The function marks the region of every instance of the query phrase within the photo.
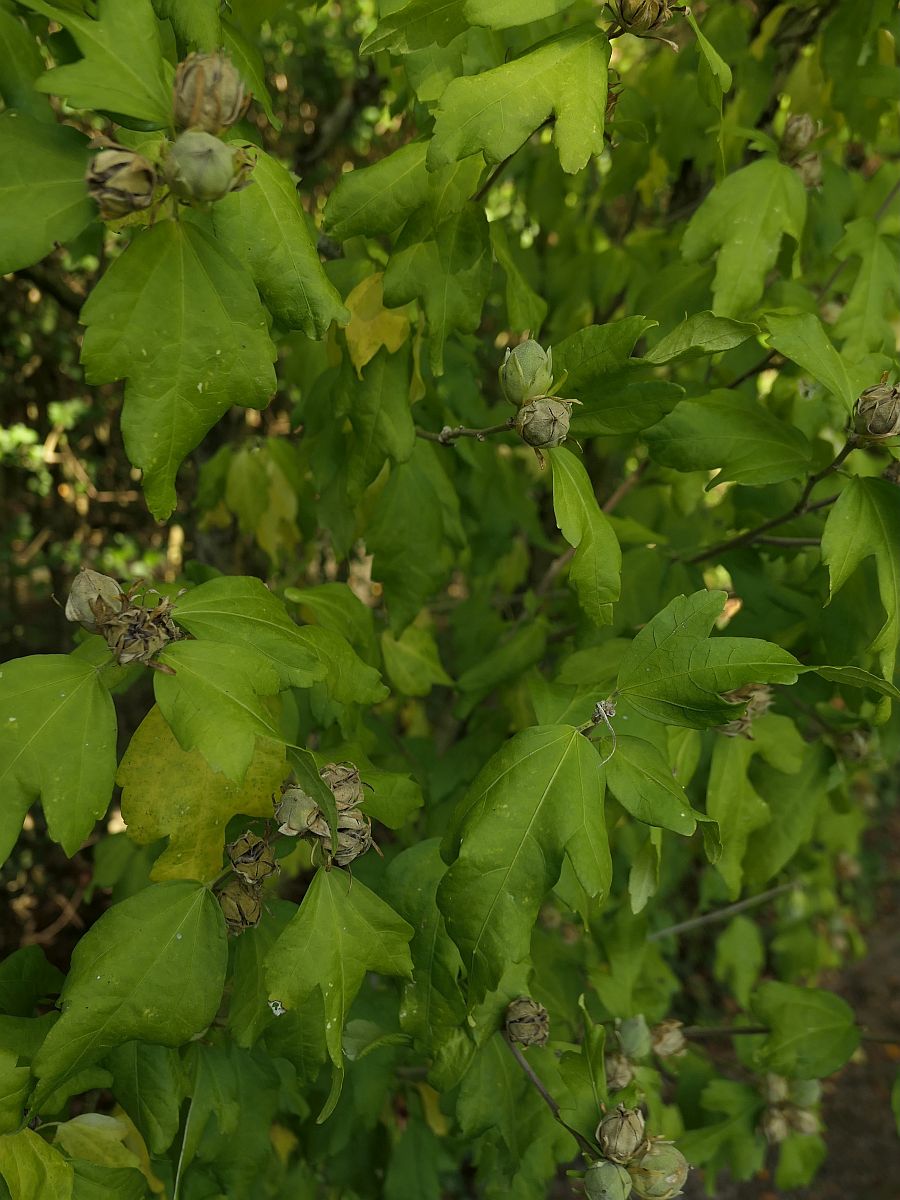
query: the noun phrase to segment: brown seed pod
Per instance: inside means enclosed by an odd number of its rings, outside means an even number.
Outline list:
[[[240,934],[244,929],[254,927],[260,922],[262,911],[262,903],[259,887],[248,883],[242,879],[232,877],[217,891],[217,897],[225,919],[228,930],[234,935]]]
[[[334,795],[336,804],[339,811],[352,808],[362,803],[364,796],[363,786],[358,767],[349,761],[338,763],[329,763],[320,769],[319,774]]]
[[[505,1018],[505,1029],[510,1042],[526,1047],[534,1045],[541,1046],[545,1045],[549,1038],[549,1016],[545,1007],[529,997],[519,997],[507,1006]]]
[[[99,204],[101,217],[105,220],[114,220],[148,208],[152,203],[157,180],[156,171],[152,163],[145,157],[123,147],[110,147],[95,153],[86,173],[89,195]]]
[[[280,869],[273,850],[263,838],[248,831],[234,842],[226,846],[226,851],[236,873],[249,883],[259,884],[268,878],[279,873]]]
[[[176,127],[183,130],[194,129],[217,135],[238,121],[246,110],[251,96],[246,94],[240,73],[229,58],[219,53],[191,53],[176,68],[173,92],[173,110]]]
[[[616,1110],[603,1117],[597,1127],[595,1137],[606,1158],[621,1165],[625,1165],[638,1155],[646,1144],[645,1133],[645,1120],[639,1109],[629,1109],[620,1104]]]

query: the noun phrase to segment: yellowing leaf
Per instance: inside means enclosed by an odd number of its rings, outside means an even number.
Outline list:
[[[385,307],[383,293],[383,272],[376,272],[366,278],[351,291],[345,303],[352,316],[345,332],[351,359],[359,377],[362,378],[362,369],[377,353],[383,345],[392,353],[396,352],[408,337],[410,329],[409,318],[402,309],[391,310]]]
[[[121,763],[117,779],[123,789],[122,810],[131,839],[145,845],[167,835],[169,844],[152,869],[153,880],[188,879],[210,882],[221,872],[225,825],[237,812],[256,817],[272,816],[272,797],[287,774],[284,747],[261,737],[257,742],[256,751],[241,785],[212,770],[199,750],[182,750],[157,706],[152,709],[138,728]]]
[[[104,1166],[140,1169],[140,1161],[137,1155],[123,1144],[129,1133],[129,1128],[124,1122],[114,1117],[97,1113],[86,1113],[61,1123],[57,1127],[53,1143],[58,1146],[71,1158],[81,1159]]]

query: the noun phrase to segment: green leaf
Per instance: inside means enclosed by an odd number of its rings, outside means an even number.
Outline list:
[[[12,1200],[62,1200],[72,1200],[74,1176],[72,1165],[44,1139],[29,1128],[17,1133],[0,1137],[0,1176],[7,1184]]]
[[[716,946],[713,973],[716,980],[728,986],[741,1007],[747,1009],[750,1003],[750,993],[765,965],[766,955],[764,940],[758,924],[749,917],[739,915],[732,918],[716,941]]]
[[[807,671],[814,671],[823,678],[848,686],[863,689],[870,689],[893,699],[900,700],[900,690],[888,680],[878,677],[863,669],[853,666],[835,667],[827,666],[807,667]]]
[[[402,229],[384,275],[384,299],[387,307],[399,307],[416,299],[422,303],[428,323],[431,367],[435,375],[443,375],[445,345],[452,332],[474,332],[480,324],[482,309],[490,282],[492,264],[488,223],[481,207],[470,206],[436,224],[428,207],[418,210]]]
[[[106,810],[112,794],[116,757],[116,717],[111,697],[91,664],[66,655],[41,655],[5,662],[0,670],[0,780],[4,803],[0,817],[0,862],[4,861],[17,840],[28,806],[40,799],[52,838],[60,843],[69,856],[74,855]]]
[[[373,610],[360,600],[346,583],[326,583],[310,588],[286,588],[284,594],[287,601],[298,606],[301,615],[304,620],[314,622],[323,628],[341,636],[371,665],[377,665],[379,652],[375,632]]]
[[[845,1001],[833,993],[821,989],[799,987],[769,980],[762,984],[753,995],[751,1003],[753,1012],[771,1030],[755,1056],[764,1069],[796,1079],[818,1079],[833,1073],[846,1063],[860,1043],[860,1033],[855,1023],[853,1011]]]
[[[128,377],[121,426],[129,460],[143,471],[146,500],[155,517],[165,518],[176,505],[175,478],[179,464],[233,404],[264,408],[276,386],[272,363],[275,353],[267,331],[265,314],[250,276],[238,262],[193,222],[162,221],[137,236],[96,285],[81,313],[87,327],[81,355],[89,382],[102,383]]]
[[[735,348],[760,334],[759,326],[748,322],[740,322],[724,317],[718,317],[709,311],[703,311],[687,318],[662,338],[644,357],[645,361],[659,364],[677,361],[683,362],[709,354],[724,352]]]
[[[499,30],[549,18],[570,8],[576,0],[465,0],[464,14],[471,25],[482,25]]]
[[[158,24],[150,0],[99,0],[98,20],[94,20],[68,6],[58,7],[43,0],[22,0],[25,5],[57,22],[70,32],[83,56],[78,62],[57,67],[41,77],[36,84],[39,90],[65,97],[72,108],[103,109],[115,114],[126,114],[159,128],[169,127],[172,120],[172,69],[163,59]]]
[[[707,485],[707,490],[730,480],[750,486],[763,486],[807,475],[813,450],[803,433],[772,415],[751,397],[732,391],[717,390],[699,400],[681,400],[670,414],[646,432],[645,436],[651,456],[662,465],[681,471],[720,469]]]
[[[721,57],[700,29],[690,9],[686,8],[683,14],[695,33],[702,58],[699,82],[701,93],[708,102],[721,111],[722,96],[732,89],[732,73],[730,67]]]
[[[789,167],[771,158],[762,158],[733,173],[714,188],[691,219],[682,241],[682,253],[687,262],[703,262],[718,251],[714,291],[714,312],[720,316],[739,317],[756,304],[762,296],[767,275],[775,265],[783,236],[789,235],[799,242],[806,219],[806,192],[797,174]]]
[[[636,343],[647,330],[655,327],[657,323],[642,316],[632,316],[609,324],[588,326],[579,330],[552,348],[554,371],[558,379],[566,372],[565,389],[586,402],[594,397],[590,390],[586,396],[584,391],[589,384],[603,385],[604,377],[628,363]]]
[[[266,973],[270,999],[289,1009],[298,1007],[313,991],[320,990],[324,1000],[326,1041],[332,1062],[339,1068],[343,1061],[342,1034],[349,1010],[368,970],[386,975],[409,976],[412,966],[408,945],[414,931],[383,900],[343,871],[319,869],[299,909],[266,958]]]
[[[792,1133],[779,1145],[779,1157],[775,1175],[775,1185],[779,1190],[784,1191],[807,1187],[811,1183],[828,1154],[828,1148],[824,1139],[816,1135]]]
[[[672,725],[702,728],[725,723],[733,716],[734,706],[721,700],[721,695],[749,683],[795,683],[800,666],[793,656],[776,646],[756,638],[707,637],[726,600],[724,591],[699,591],[688,597],[678,596],[638,632],[625,656],[618,674],[617,691],[643,716]]]
[[[416,440],[415,428],[409,406],[409,384],[410,358],[407,346],[392,354],[383,347],[366,366],[360,383],[354,381],[349,393],[349,417],[353,432],[348,465],[348,485],[352,496],[361,495],[363,491],[378,475],[388,457],[395,463],[406,462],[412,453]]]
[[[0,94],[6,107],[35,120],[55,125],[56,119],[48,98],[35,90],[34,81],[45,70],[39,49],[30,29],[16,13],[0,6]],[[4,151],[0,161],[6,163],[8,154]]]
[[[771,810],[748,777],[748,767],[757,750],[756,742],[737,737],[719,736],[713,747],[707,789],[706,809],[708,814],[717,821],[722,839],[722,852],[715,866],[725,881],[732,899],[739,895],[744,877],[744,863],[750,836],[771,821]]]
[[[104,1065],[112,1072],[114,1096],[142,1135],[151,1153],[156,1156],[164,1154],[175,1138],[180,1124],[179,1112],[182,1095],[179,1056],[170,1047],[138,1041],[129,1041],[117,1047],[105,1056]]]
[[[59,243],[74,239],[96,216],[96,207],[88,197],[84,178],[89,154],[87,139],[70,126],[52,125],[23,113],[10,111],[0,114],[0,274],[16,271],[42,259]],[[11,17],[0,10],[0,17]]]
[[[430,177],[425,165],[428,142],[420,141],[407,144],[370,166],[343,174],[329,196],[324,212],[325,226],[330,235],[342,242],[350,237],[387,235],[395,231],[419,208],[427,202],[430,192]]]
[[[454,79],[441,95],[427,162],[432,170],[482,150],[488,163],[498,163],[513,153],[551,116],[556,116],[553,136],[563,170],[572,174],[582,169],[592,156],[602,153],[607,91],[607,66],[610,50],[605,33],[596,26],[584,24],[563,32],[516,60],[478,75]]]
[[[777,350],[795,362],[822,384],[827,390],[841,399],[848,410],[852,409],[860,390],[850,376],[844,361],[829,339],[819,319],[813,314],[806,313],[797,315],[768,314],[765,320],[770,332],[770,344]]]
[[[139,1168],[140,1160],[133,1150],[126,1147],[122,1142],[129,1136],[130,1128],[126,1122],[114,1116],[97,1113],[83,1113],[60,1123],[55,1129],[54,1142],[71,1159],[80,1160],[109,1167],[128,1168]]]
[[[844,340],[843,351],[852,361],[872,352],[895,353],[896,339],[889,313],[896,310],[900,297],[900,260],[894,243],[879,234],[877,224],[866,217],[848,223],[843,239],[834,252],[843,262],[852,256],[859,256],[860,264],[850,294],[833,329],[835,336]]]
[[[372,54],[385,49],[400,55],[435,44],[445,46],[469,27],[463,11],[465,0],[411,0],[398,11],[386,16],[370,34],[364,39],[360,48],[362,53]]]
[[[218,242],[232,252],[248,269],[265,303],[277,321],[287,329],[302,329],[309,337],[322,338],[333,321],[343,324],[350,318],[339,294],[324,272],[310,228],[299,200],[296,182],[287,169],[261,150],[256,150],[251,186],[226,196],[212,207],[212,222]]]
[[[393,684],[401,694],[409,696],[427,696],[435,685],[452,686],[453,682],[442,666],[437,645],[431,630],[415,625],[411,625],[396,639],[388,629],[382,633],[381,645],[386,671]]]
[[[37,1005],[46,1001],[48,997],[58,993],[64,980],[64,975],[46,959],[44,952],[38,945],[28,945],[11,953],[0,965],[0,1013],[30,1018]]]
[[[170,882],[153,885],[106,911],[77,943],[61,999],[62,1013],[35,1057],[33,1069],[40,1082],[33,1101],[34,1108],[59,1084],[82,1068],[98,1061],[108,1051],[133,1039],[177,1047],[203,1031],[213,1020],[221,999],[227,956],[224,921],[215,898],[205,887],[193,883]]]
[[[569,570],[569,577],[577,592],[580,606],[594,623],[601,626],[612,622],[612,605],[619,599],[621,583],[621,551],[615,534],[597,502],[590,479],[582,463],[571,451],[559,446],[549,451],[553,475],[553,500],[556,522],[565,539],[576,550]]]
[[[107,1167],[77,1159],[72,1162],[75,1172],[72,1200],[145,1200],[148,1195],[148,1181],[140,1170]]]
[[[605,767],[607,785],[621,805],[637,819],[649,825],[669,829],[679,834],[690,835],[696,829],[696,819],[683,787],[677,781],[668,762],[657,747],[642,738],[618,735],[615,750]],[[611,743],[604,740],[605,753],[611,753]]]
[[[215,52],[222,44],[222,28],[219,16],[217,0],[191,0],[187,3],[182,0],[152,0],[157,16],[171,22],[181,49],[208,52]]]
[[[15,1133],[23,1124],[24,1107],[32,1084],[30,1067],[16,1065],[19,1056],[16,1050],[0,1049],[0,1135]]]
[[[237,67],[248,90],[263,109],[268,120],[277,133],[282,130],[282,123],[273,110],[271,98],[265,79],[265,66],[260,49],[252,42],[230,21],[222,20],[221,25],[224,47],[229,57]],[[258,11],[259,7],[258,2],[254,7]],[[259,19],[254,26],[258,29]]]
[[[506,303],[510,329],[519,332],[537,332],[545,320],[548,309],[547,302],[534,291],[521,270],[509,242],[505,228],[501,222],[495,220],[490,227],[491,243],[495,257],[506,277]]]
[[[565,1098],[560,1098],[560,1107],[563,1117],[569,1125],[592,1135],[597,1121],[597,1114],[603,1112],[608,1100],[604,1055],[606,1038],[604,1025],[594,1023],[587,1009],[584,996],[580,996],[578,1003],[584,1025],[584,1038],[577,1053],[567,1052],[560,1058],[560,1073],[568,1094]]]
[[[532,928],[544,897],[558,881],[567,854],[583,887],[594,898],[607,894],[611,872],[603,809],[603,784],[595,748],[571,726],[547,726],[528,729],[512,738],[485,765],[458,807],[444,843],[444,855],[454,859],[438,891],[438,902],[451,936],[459,948],[468,974],[470,1004],[497,985],[507,965],[523,961],[528,955]]]
[[[279,677],[282,686],[308,687],[325,677],[326,670],[309,646],[304,633],[288,615],[282,602],[258,579],[245,576],[223,576],[207,581],[177,599],[173,611],[174,620],[196,638],[240,646],[248,646],[269,660]]]
[[[324,669],[325,674],[322,684],[315,686],[324,688],[329,697],[340,704],[376,704],[388,697],[388,690],[381,680],[379,672],[363,662],[344,638],[330,629],[317,626],[309,626],[301,629],[300,634],[310,654],[315,656]]]
[[[270,660],[251,647],[204,641],[181,641],[170,644],[160,656],[161,661],[175,672],[171,675],[156,671],[154,678],[154,691],[159,708],[184,751],[198,750],[213,769],[240,784],[254,755],[257,736],[283,740],[263,698],[277,692],[281,685],[276,671]]]
[[[870,556],[874,556],[880,599],[885,612],[885,621],[870,648],[878,656],[884,679],[893,680],[900,629],[900,561],[896,552],[900,541],[900,489],[885,480],[855,477],[851,480],[828,515],[822,539],[822,557],[829,570],[831,599],[837,594],[860,564]]]
[[[239,784],[213,770],[198,750],[183,751],[158,707],[153,707],[135,732],[118,768],[117,781],[122,790],[121,806],[129,837],[139,844],[148,845],[166,836],[169,842],[150,870],[152,880],[187,879],[210,883],[222,872],[226,825],[235,814],[272,818],[273,798],[288,773],[283,746],[266,738],[259,739],[243,780]]]

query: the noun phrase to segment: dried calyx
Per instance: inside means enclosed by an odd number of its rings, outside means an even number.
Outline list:
[[[767,685],[751,684],[723,694],[722,699],[729,703],[745,705],[745,710],[740,716],[718,728],[718,732],[733,737],[739,736],[752,739],[752,727],[754,720],[764,715],[772,705],[774,697],[771,689]]]
[[[612,1091],[617,1091],[627,1086],[634,1079],[634,1071],[631,1063],[626,1055],[618,1052],[613,1052],[606,1055],[605,1060],[605,1072],[608,1089]]]
[[[883,383],[866,389],[857,400],[854,415],[854,427],[857,435],[867,440],[883,440],[900,435],[900,386]]]
[[[259,884],[279,872],[280,868],[276,860],[274,851],[264,838],[258,837],[252,831],[248,831],[234,842],[226,846],[226,852],[236,874],[249,883]]]
[[[676,1019],[667,1019],[651,1029],[651,1044],[653,1052],[656,1056],[662,1059],[681,1056],[686,1052],[687,1043],[683,1031],[683,1023]]]
[[[689,1165],[684,1157],[673,1143],[660,1139],[653,1139],[648,1145],[628,1166],[635,1194],[641,1200],[671,1200],[680,1195],[689,1173]]]
[[[620,23],[626,31],[638,35],[651,32],[665,24],[671,19],[672,7],[670,0],[616,0],[615,9]]]
[[[173,93],[173,110],[176,127],[186,130],[199,130],[212,134],[218,134],[238,121],[246,110],[250,97],[245,91],[240,73],[228,57],[217,53],[191,53],[176,68]]]
[[[149,159],[123,147],[111,147],[99,151],[92,159],[86,174],[89,194],[99,205],[101,218],[105,220],[115,220],[150,207],[157,181],[156,171]]]
[[[781,151],[784,158],[788,161],[793,161],[801,157],[818,136],[820,131],[818,124],[809,113],[798,113],[788,116],[781,142]]]
[[[170,642],[186,636],[174,622],[172,615],[172,601],[151,589],[142,589],[140,584],[135,584],[125,593],[114,579],[84,567],[73,583],[66,605],[65,614],[68,619],[80,623],[88,632],[99,634],[105,638],[117,662],[122,666],[135,661],[156,667],[152,659]],[[143,603],[149,595],[156,595],[159,601],[153,608]]]
[[[217,896],[228,930],[233,934],[239,934],[245,929],[258,925],[262,911],[261,889],[259,885],[251,884],[240,878],[232,877],[217,891]]]
[[[342,867],[348,866],[375,845],[372,834],[371,820],[359,808],[363,798],[363,786],[358,768],[352,762],[328,763],[320,772],[320,776],[334,794],[337,812],[336,846],[333,841],[327,818],[315,800],[296,784],[283,785],[281,799],[276,802],[275,817],[282,835],[303,837],[311,843],[313,859],[329,868],[333,863]]]
[[[625,1165],[634,1159],[646,1147],[644,1115],[637,1108],[629,1109],[620,1104],[616,1111],[603,1117],[596,1129],[596,1140],[606,1158],[618,1164]]]
[[[519,997],[507,1006],[505,1018],[505,1027],[507,1036],[511,1042],[525,1047],[534,1045],[541,1046],[545,1045],[549,1038],[549,1017],[546,1009],[540,1004],[529,997]]]
[[[552,349],[545,350],[532,338],[508,350],[499,371],[501,388],[506,399],[517,407],[534,398],[546,396],[553,384],[552,360]]]
[[[627,1200],[632,1192],[632,1181],[627,1171],[616,1163],[608,1161],[600,1161],[589,1167],[583,1179],[586,1200]]]
[[[170,147],[163,165],[163,174],[173,193],[181,200],[188,204],[205,205],[218,201],[231,192],[240,190],[250,184],[253,162],[246,149],[222,141],[209,133],[199,130],[189,130],[180,135]]]

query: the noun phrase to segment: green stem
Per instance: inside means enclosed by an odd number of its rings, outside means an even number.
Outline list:
[[[594,1158],[599,1154],[598,1148],[588,1139],[562,1119],[558,1105],[537,1074],[528,1062],[520,1049],[508,1039],[504,1033],[504,1039],[511,1052],[526,1076],[542,1098],[549,1109],[554,1119],[575,1139],[582,1151]]]

